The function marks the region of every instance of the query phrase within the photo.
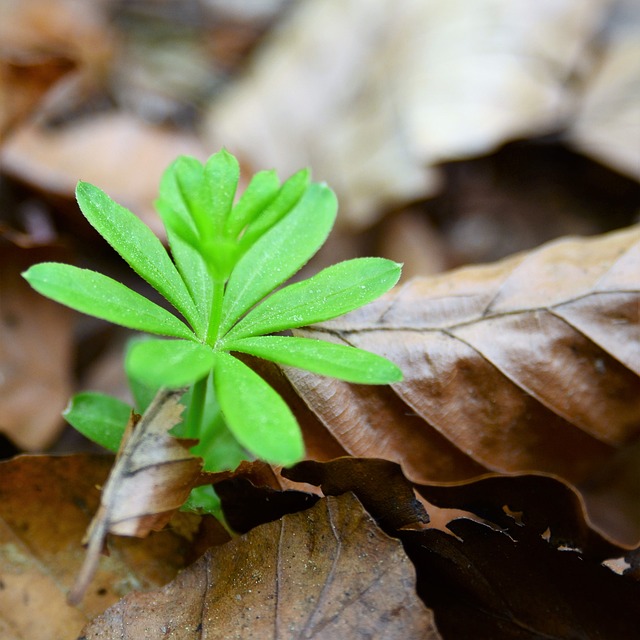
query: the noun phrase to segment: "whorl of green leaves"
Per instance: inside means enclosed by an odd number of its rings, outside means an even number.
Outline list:
[[[325,269],[309,279],[282,287],[283,283],[302,268],[324,243],[337,217],[337,198],[326,185],[310,182],[308,170],[295,174],[281,185],[274,171],[258,172],[238,199],[235,195],[239,179],[238,161],[224,149],[204,163],[190,157],[179,157],[164,173],[156,206],[165,227],[171,254],[139,218],[91,184],[80,182],[75,195],[86,219],[138,274],[166,299],[177,315],[105,275],[66,264],[46,263],[35,265],[24,274],[31,286],[42,294],[79,311],[136,330],[173,338],[138,340],[127,353],[126,369],[134,388],[191,387],[186,403],[201,402],[206,390],[215,397],[214,417],[195,411],[201,422],[199,451],[206,461],[217,454],[207,445],[206,422],[221,417],[240,450],[273,463],[291,464],[303,456],[303,443],[299,428],[285,401],[258,375],[232,353],[243,353],[356,383],[383,384],[399,381],[403,375],[394,364],[377,355],[348,346],[304,338],[266,335],[334,318],[373,301],[397,283],[401,266],[383,258],[363,258],[346,261]],[[102,444],[113,448],[125,413],[123,404],[96,394],[77,395],[66,414],[70,423]]]

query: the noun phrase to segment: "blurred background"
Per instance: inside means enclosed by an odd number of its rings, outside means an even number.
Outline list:
[[[591,235],[637,223],[640,210],[640,2],[629,0],[315,0],[0,0],[0,458],[21,451],[70,451],[87,446],[66,429],[60,416],[73,390],[92,389],[127,396],[122,371],[122,348],[128,333],[64,309],[33,293],[19,275],[31,263],[57,259],[103,271],[152,296],[89,226],[76,207],[73,194],[77,180],[93,182],[163,235],[152,205],[163,169],[180,153],[204,159],[223,146],[239,157],[245,174],[274,167],[283,179],[305,165],[337,192],[341,207],[336,231],[308,269],[314,271],[330,262],[360,255],[381,255],[405,263],[403,278],[432,274],[465,264],[492,261],[566,234]]]

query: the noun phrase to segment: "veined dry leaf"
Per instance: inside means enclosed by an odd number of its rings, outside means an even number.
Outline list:
[[[310,509],[261,526],[221,547],[213,548],[168,586],[155,592],[128,596],[83,630],[86,640],[117,638],[121,640],[168,636],[180,640],[206,636],[229,639],[254,638],[280,640],[303,637],[329,640],[360,637],[393,639],[420,638],[436,640],[441,637],[436,629],[432,614],[415,594],[415,574],[399,542],[383,533],[352,494],[323,499]]]
[[[133,589],[146,590],[167,584],[186,563],[188,541],[169,530],[155,533],[143,541],[129,538],[117,538],[110,545],[110,555],[101,559],[92,587],[78,608],[68,606],[65,599],[85,556],[80,541],[99,502],[98,485],[103,484],[113,463],[113,455],[82,455],[60,456],[25,455],[0,463],[0,637],[7,640],[57,640],[77,637],[82,626]]]
[[[84,540],[88,545],[85,563],[69,596],[69,602],[75,604],[79,602],[95,570],[107,534],[144,537],[152,530],[159,530],[167,523],[175,511],[184,503],[200,474],[202,460],[189,453],[189,447],[193,442],[178,439],[168,434],[169,430],[179,423],[183,407],[178,401],[186,389],[161,390],[140,419],[132,418],[125,434],[113,468],[102,492],[100,507],[93,519]]]
[[[503,472],[540,471],[554,473],[577,484],[593,477],[618,449],[635,441],[640,431],[640,229],[636,227],[593,238],[560,240],[492,265],[465,268],[440,276],[413,280],[377,302],[343,317],[295,333],[347,343],[387,356],[401,367],[406,378],[401,383],[381,388],[351,385],[289,368],[285,372],[294,387],[342,447],[351,455],[386,458],[400,463],[410,480],[421,483],[469,478],[487,470]]]

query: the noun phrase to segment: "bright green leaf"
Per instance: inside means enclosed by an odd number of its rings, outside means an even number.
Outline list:
[[[131,414],[131,407],[126,403],[114,397],[105,394],[94,392],[82,392],[73,396],[63,415],[72,426],[86,437],[107,449],[116,452],[119,448],[120,443]]]
[[[126,368],[130,375],[139,381],[150,386],[173,388],[177,388],[189,385],[205,377],[212,367],[214,360],[213,351],[208,347],[196,342],[182,340],[144,340],[134,344],[127,354]]]
[[[194,157],[186,156],[180,156],[164,171],[160,184],[158,201],[170,209],[195,231],[194,219],[206,215],[208,206],[203,192],[204,174],[204,165]]]
[[[302,199],[288,215],[260,238],[242,257],[232,272],[224,295],[221,328],[221,336],[245,313],[256,303],[296,272],[311,258],[325,241],[334,223],[337,212],[337,201],[332,191],[325,186],[318,184],[311,184]]]
[[[152,402],[160,387],[156,385],[148,385],[137,379],[127,367],[128,355],[135,344],[151,339],[150,336],[143,334],[136,334],[127,341],[125,347],[124,368],[130,390],[133,397],[135,409],[137,413],[142,414]]]
[[[23,275],[36,291],[58,302],[81,312],[136,330],[179,338],[192,339],[194,335],[185,324],[172,314],[124,285],[99,273],[65,264],[55,263],[42,263],[30,267]]]
[[[206,163],[204,169],[204,176],[205,192],[208,203],[207,217],[213,232],[211,239],[222,237],[227,220],[232,209],[239,178],[239,164],[236,158],[223,148],[221,151],[211,156]],[[208,236],[202,233],[202,238],[208,240]]]
[[[218,520],[223,521],[224,516],[220,499],[211,485],[205,485],[192,489],[187,500],[181,508],[182,511],[188,511],[213,515]]]
[[[199,435],[200,442],[190,450],[193,454],[203,459],[203,471],[215,472],[234,469],[243,461],[251,457],[244,448],[240,445],[227,426],[218,408],[218,414],[212,418],[204,419]],[[211,397],[216,394],[207,394],[207,401]]]
[[[320,374],[359,384],[386,384],[400,381],[403,373],[397,366],[385,358],[370,352],[346,345],[335,344],[325,341],[299,337],[269,336],[257,336],[259,337],[243,338],[226,344],[225,347],[231,351],[237,351],[249,354],[284,365],[296,367]]]
[[[228,426],[239,443],[255,456],[273,464],[290,465],[300,460],[305,452],[301,432],[294,416],[282,397],[257,374],[242,362],[229,354],[218,352],[216,356],[216,362],[214,372],[214,382],[217,398]]]
[[[187,220],[174,208],[164,200],[159,199],[155,201],[155,206],[163,222],[168,236],[172,235],[176,236],[195,250],[199,250],[200,242],[197,232]]]
[[[308,169],[304,169],[291,176],[282,186],[273,202],[256,216],[246,230],[240,241],[241,248],[243,253],[265,233],[281,220],[296,206],[303,196],[309,185],[310,173]]]
[[[172,254],[178,269],[186,285],[193,300],[197,301],[198,310],[200,318],[200,324],[193,327],[199,338],[203,338],[211,307],[212,287],[208,269],[199,251],[190,245],[171,229],[167,227],[167,235]]]
[[[159,197],[154,203],[165,227],[173,259],[199,312],[201,325],[195,327],[197,335],[201,338],[208,323],[208,317],[211,306],[211,283],[207,267],[200,252],[200,240],[191,211],[202,211],[201,216],[206,216],[207,205],[202,193],[204,180],[204,168],[200,160],[187,156],[181,156],[165,170],[161,180]]]
[[[156,235],[136,216],[127,209],[116,203],[98,188],[88,183],[80,182],[76,190],[76,195],[80,208],[89,222],[135,271],[168,300],[187,320],[193,327],[199,327],[201,318],[194,302],[179,272]]]
[[[276,198],[280,189],[280,183],[275,171],[263,171],[254,175],[238,202],[234,205],[225,227],[225,236],[236,238],[244,228],[248,224],[264,211],[267,206]]]
[[[374,300],[394,286],[400,277],[401,265],[383,258],[358,258],[333,265],[304,281],[292,284],[277,291],[249,312],[226,336],[224,343],[243,337],[277,332],[286,329],[304,326],[331,319],[360,307]]]

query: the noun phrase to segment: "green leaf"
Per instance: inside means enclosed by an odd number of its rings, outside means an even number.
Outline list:
[[[229,341],[244,337],[276,332],[286,329],[304,326],[331,319],[360,307],[374,300],[394,286],[400,277],[401,265],[383,258],[357,258],[333,265],[304,281],[287,286],[277,291],[253,309],[229,331],[223,342],[224,349]]]
[[[264,210],[257,215],[246,230],[240,241],[241,247],[243,253],[265,233],[288,214],[300,201],[309,185],[310,173],[308,169],[304,169],[291,176],[282,186],[274,201]]]
[[[98,188],[88,183],[80,182],[76,190],[76,196],[82,212],[91,224],[134,270],[168,300],[187,320],[195,328],[201,327],[201,318],[194,302],[179,272],[159,240],[151,230],[136,216],[127,209],[116,203]]]
[[[155,207],[163,222],[168,236],[171,235],[176,236],[195,250],[199,250],[200,242],[197,232],[187,220],[174,208],[164,200],[159,199],[155,201]]]
[[[288,215],[260,238],[242,257],[232,272],[224,295],[220,335],[222,335],[245,313],[257,302],[296,272],[311,258],[325,241],[334,223],[337,212],[337,201],[332,191],[325,186],[315,183],[310,185],[302,199]]]
[[[204,165],[194,157],[186,156],[180,156],[165,170],[161,179],[158,202],[162,202],[165,207],[174,211],[179,218],[195,232],[194,220],[206,215],[208,206],[204,194]]]
[[[217,352],[214,373],[214,382],[217,398],[227,425],[239,443],[255,456],[273,464],[290,465],[300,460],[305,452],[301,433],[295,418],[288,406],[278,393],[257,374],[242,362],[229,354]]]
[[[172,254],[178,269],[186,285],[193,300],[197,301],[197,305],[201,319],[199,324],[193,328],[201,340],[204,336],[211,308],[212,292],[211,280],[207,266],[204,261],[201,253],[195,248],[186,242],[177,234],[171,228],[167,227],[167,235]]]
[[[159,197],[154,203],[165,227],[173,259],[192,298],[195,302],[201,317],[201,324],[195,328],[199,337],[203,337],[204,329],[208,324],[208,316],[211,306],[211,283],[207,267],[200,252],[200,240],[191,211],[199,211],[199,216],[206,216],[207,206],[203,196],[204,168],[201,162],[189,156],[181,156],[165,170],[161,180]]]
[[[187,500],[181,508],[181,511],[192,511],[198,513],[203,513],[212,515],[221,521],[225,521],[220,499],[211,485],[205,485],[192,489]]]
[[[136,334],[126,341],[125,347],[124,368],[130,390],[133,397],[135,410],[140,414],[144,413],[155,397],[161,386],[146,384],[136,378],[127,366],[128,354],[135,344],[151,339],[150,336],[143,334]]]
[[[227,426],[218,408],[218,414],[211,419],[204,420],[199,434],[200,442],[190,450],[193,454],[203,459],[203,471],[214,472],[235,469],[241,462],[250,458],[246,450],[240,445]],[[211,396],[216,394],[208,394],[207,399]]]
[[[234,206],[225,226],[225,236],[237,238],[246,225],[253,221],[278,195],[280,188],[280,183],[275,171],[263,171],[254,175],[238,202]]]
[[[78,431],[86,437],[107,449],[116,452],[119,448],[125,429],[131,414],[131,407],[126,403],[114,397],[105,394],[94,392],[82,392],[73,396],[69,404],[63,413],[64,418]]]
[[[55,263],[42,263],[30,267],[23,275],[36,291],[60,303],[79,311],[132,329],[180,338],[193,339],[194,335],[188,327],[174,315],[122,284],[99,273],[65,264]]]
[[[214,365],[214,355],[212,349],[196,342],[181,340],[146,340],[135,343],[127,353],[126,367],[131,376],[141,382],[150,386],[173,388],[177,388],[190,385],[205,377]]]
[[[326,341],[299,337],[271,336],[260,336],[240,339],[224,345],[231,351],[237,351],[249,354],[284,365],[296,367],[320,374],[359,384],[387,384],[402,381],[402,372],[396,365],[382,356],[350,346],[331,343]]]
[[[206,163],[204,169],[204,176],[205,192],[208,204],[207,222],[212,232],[211,236],[201,232],[201,236],[205,240],[222,237],[228,217],[231,212],[239,179],[239,164],[236,158],[223,148],[221,151],[211,156]]]

